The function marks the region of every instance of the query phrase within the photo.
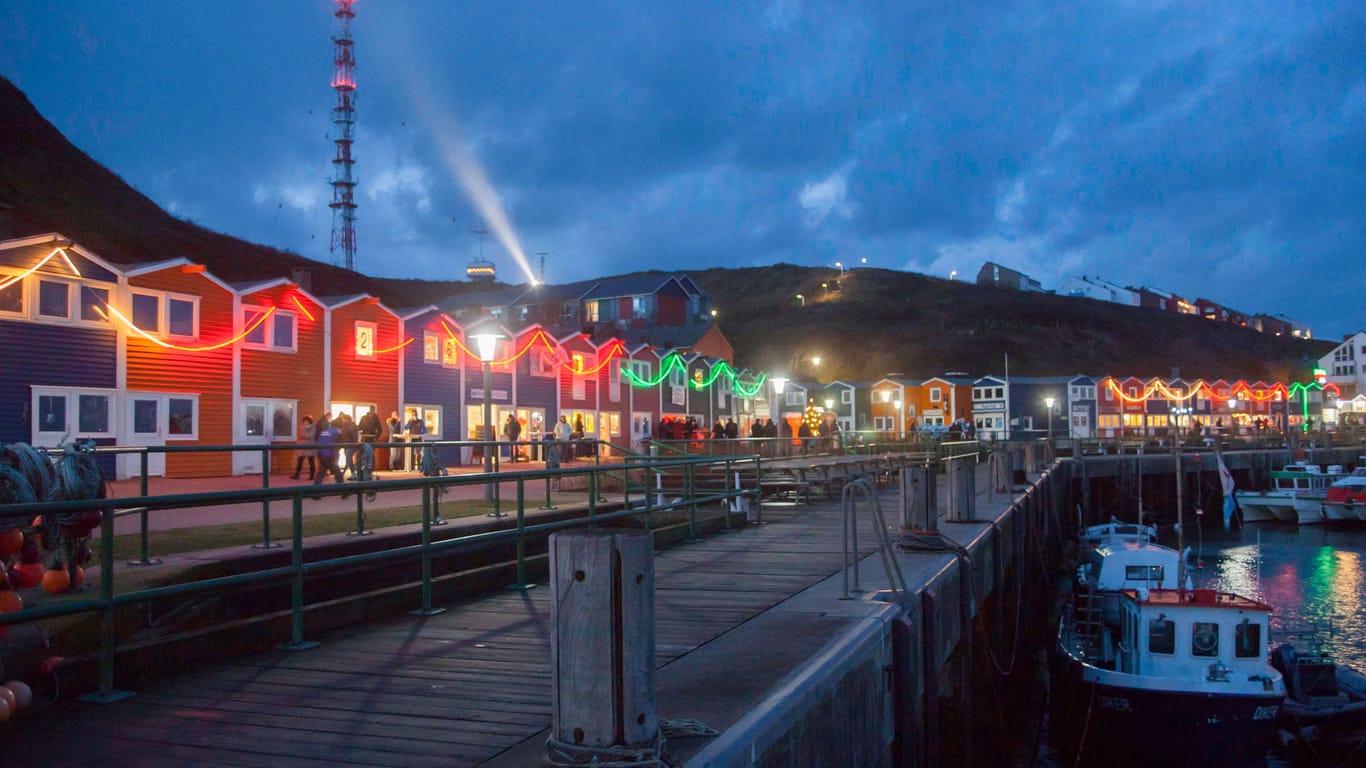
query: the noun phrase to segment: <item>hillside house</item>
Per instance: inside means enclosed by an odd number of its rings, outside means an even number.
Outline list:
[[[1359,331],[1344,337],[1343,341],[1318,360],[1318,366],[1327,373],[1327,381],[1337,386],[1341,392],[1342,399],[1349,400],[1359,395],[1366,394],[1366,331]]]
[[[977,285],[1000,287],[1023,291],[1042,292],[1042,287],[1040,282],[1029,277],[1023,273],[989,261],[982,266],[977,275],[976,280]]]
[[[1075,276],[1067,278],[1059,290],[1060,294],[1071,297],[1083,297],[1130,306],[1141,306],[1141,300],[1138,292],[1095,276]]]

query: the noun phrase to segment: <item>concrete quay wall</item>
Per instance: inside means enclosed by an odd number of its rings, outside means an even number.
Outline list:
[[[1038,670],[1030,651],[1052,633],[1053,583],[1062,553],[1071,463],[1063,460],[1032,480],[1026,492],[1010,495],[979,493],[971,521],[939,521],[946,550],[897,551],[893,557],[904,575],[906,594],[897,591],[876,554],[861,561],[861,579],[868,592],[845,600],[841,573],[802,593],[726,639],[741,654],[743,646],[762,648],[800,625],[806,634],[823,625],[830,633],[823,643],[718,737],[685,759],[687,767],[726,768],[742,766],[915,766],[1011,764],[1015,756],[994,745],[1013,742],[1002,735],[1001,712],[1040,714]],[[661,682],[661,702],[668,701],[669,683]],[[860,531],[874,529],[867,519],[859,520]],[[1018,722],[1020,734],[1033,731],[1027,723]],[[898,518],[895,509],[885,511],[890,523]],[[789,614],[794,621],[785,623],[775,614]]]

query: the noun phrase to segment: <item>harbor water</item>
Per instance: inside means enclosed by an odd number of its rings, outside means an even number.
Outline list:
[[[1183,544],[1191,548],[1191,579],[1197,588],[1215,588],[1261,599],[1273,608],[1271,647],[1290,640],[1302,645],[1309,635],[1340,664],[1366,671],[1366,524],[1305,526],[1277,523],[1252,524],[1226,532],[1219,520],[1204,520],[1186,526]],[[1056,753],[1046,736],[1034,768],[1060,768],[1072,763]],[[1266,766],[1301,765],[1277,750],[1267,754]],[[1173,526],[1163,526],[1159,532],[1160,543],[1175,547],[1179,539]],[[1365,751],[1359,764],[1366,765]]]

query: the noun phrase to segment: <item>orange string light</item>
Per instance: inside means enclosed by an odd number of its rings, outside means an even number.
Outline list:
[[[376,350],[373,354],[377,355],[384,354],[402,349],[415,341],[415,337],[410,337],[399,344],[386,349]]]
[[[297,294],[292,296],[292,299],[295,304],[309,321],[315,321],[314,317],[300,300]]]
[[[244,338],[255,330],[270,316],[275,312],[276,307],[270,307],[250,324],[238,335],[216,344],[198,347],[189,347],[173,344],[155,337],[139,328],[115,308],[106,304],[103,310],[96,305],[95,310],[107,319],[112,315],[128,327],[132,332],[153,343],[164,348],[173,349],[189,352],[199,352],[215,350],[232,344]]]

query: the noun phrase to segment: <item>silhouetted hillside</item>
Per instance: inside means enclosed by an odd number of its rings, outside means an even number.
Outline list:
[[[1332,344],[1277,338],[1204,320],[1080,299],[1017,292],[887,270],[859,269],[844,275],[842,290],[825,293],[820,284],[839,277],[833,270],[779,265],[763,268],[707,270],[689,273],[714,296],[718,324],[733,343],[739,365],[824,379],[873,380],[891,372],[924,377],[952,370],[978,375],[1004,372],[1007,353],[1011,375],[1090,373],[1165,375],[1175,366],[1188,376],[1290,379],[1303,380],[1312,361],[1330,349]],[[307,268],[316,296],[369,292],[394,307],[429,304],[452,294],[488,288],[461,281],[400,280],[370,277],[273,248],[252,244],[173,217],[74,146],[42,116],[14,85],[0,76],[0,204],[13,205],[14,236],[59,231],[113,263],[127,264],[185,256],[232,282],[289,276],[295,268]],[[824,359],[818,372],[795,361],[818,354]]]
[[[801,358],[800,374],[811,375],[810,356],[821,356],[820,379],[875,380],[893,371],[920,378],[957,370],[975,376],[1004,373],[1008,354],[1011,375],[1117,374],[1166,375],[1177,366],[1183,376],[1285,379],[1305,380],[1313,361],[1332,347],[1331,343],[1276,337],[1203,319],[1079,298],[1023,292],[882,269],[859,269],[846,272],[836,291],[836,270],[779,265],[761,268],[696,271],[688,273],[713,296],[719,324],[735,347],[737,361],[763,369],[792,371]]]
[[[0,76],[0,202],[14,206],[15,236],[59,232],[109,261],[124,264],[183,257],[206,265],[213,273],[231,282],[289,276],[295,268],[306,268],[310,273],[312,293],[323,296],[365,292],[382,297],[391,307],[430,303],[436,295],[444,296],[471,289],[470,283],[393,280],[370,277],[275,248],[249,243],[174,217],[73,145],[39,113],[23,93],[8,80]]]

